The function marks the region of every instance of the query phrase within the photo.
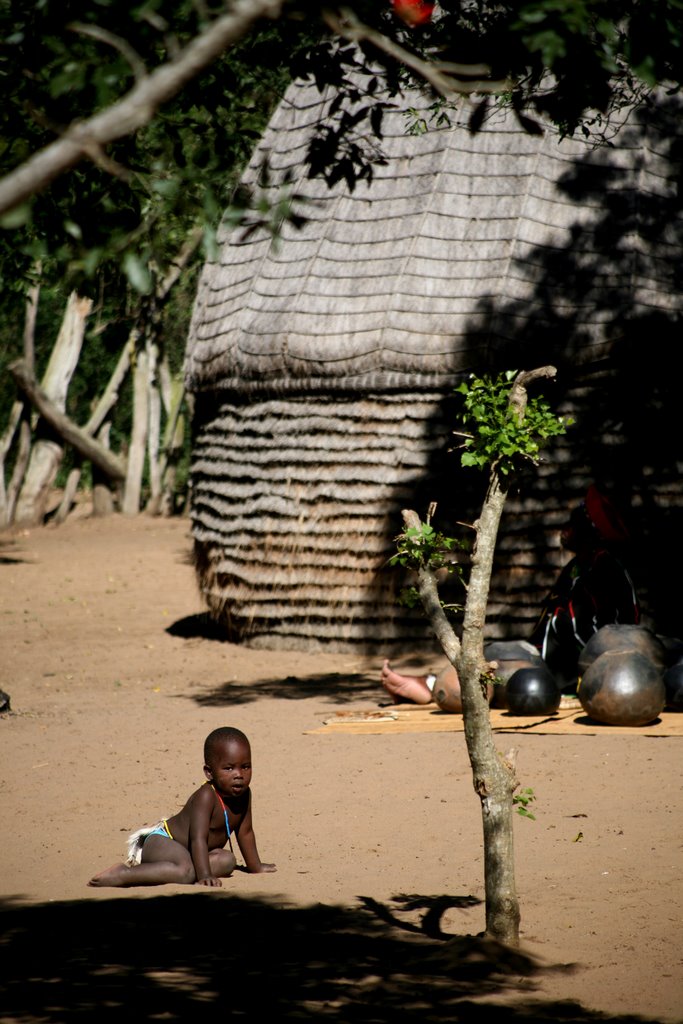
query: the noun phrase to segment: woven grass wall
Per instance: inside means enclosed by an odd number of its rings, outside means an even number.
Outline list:
[[[309,396],[220,403],[199,430],[195,442],[193,514],[197,559],[203,591],[213,613],[222,618],[231,637],[254,645],[296,648],[372,646],[389,648],[409,637],[420,643],[428,635],[421,620],[396,603],[399,574],[386,566],[400,522],[400,509],[413,500],[415,482],[422,477],[445,437],[437,425],[440,396],[426,394],[407,406],[403,396]]]

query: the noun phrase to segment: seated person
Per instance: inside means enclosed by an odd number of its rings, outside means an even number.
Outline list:
[[[438,677],[434,674],[422,675],[409,675],[398,673],[392,669],[389,661],[385,658],[383,665],[380,678],[382,686],[392,697],[395,704],[402,703],[427,704],[431,703],[433,699],[433,690]],[[453,666],[449,664],[442,672],[447,674],[452,685],[457,679],[457,673]]]
[[[575,555],[562,570],[544,605],[530,638],[562,687],[576,682],[579,653],[595,632],[603,626],[616,623],[630,625],[639,624],[640,612],[634,586],[626,569],[615,553],[616,546],[624,544],[629,536],[614,506],[592,485],[583,503],[572,512],[568,523],[561,535],[561,546]]]
[[[616,509],[595,486],[590,486],[584,502],[573,511],[561,537],[562,546],[575,555],[560,573],[555,585],[545,601],[539,618],[530,637],[532,649],[539,653],[555,676],[562,690],[575,690],[579,652],[593,634],[604,625],[615,623],[636,625],[639,621],[639,606],[630,576],[613,551],[628,539],[628,533]],[[385,659],[381,674],[381,684],[395,702],[430,703],[436,682],[445,683],[452,691],[459,686],[456,670],[449,665],[438,675],[405,675],[395,672]]]

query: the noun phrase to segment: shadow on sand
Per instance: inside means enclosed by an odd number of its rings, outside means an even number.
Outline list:
[[[171,624],[166,630],[169,635],[184,639],[204,639],[227,643],[228,639],[223,625],[211,617],[210,613],[206,612],[184,617]]]
[[[76,901],[24,906],[10,900],[0,903],[2,973],[0,984],[2,1019],[27,1024],[74,1024],[90,1017],[100,1022],[163,1020],[199,1022],[222,1019],[361,1022],[377,1024],[475,1020],[485,1013],[493,1024],[521,1021],[604,1021],[608,1019],[575,1003],[541,1001],[533,992],[543,970],[571,970],[566,967],[543,968],[524,955],[475,936],[441,936],[440,920],[445,908],[471,905],[473,897],[398,896],[386,906],[364,897],[360,909],[320,905],[304,908],[276,905],[272,900],[196,891],[191,894]],[[627,1024],[643,1018],[628,1016],[609,1019]],[[486,1011],[474,1000],[487,998]]]
[[[220,684],[210,691],[191,697],[201,706],[220,706],[250,703],[261,698],[277,697],[289,700],[298,700],[313,697],[325,699],[334,704],[351,704],[363,699],[373,704],[386,702],[387,696],[380,687],[378,673],[328,673],[303,677],[287,676],[277,676],[246,683],[231,681]]]
[[[379,684],[379,659],[373,672],[361,673],[320,673],[303,677],[278,675],[246,683],[227,681],[200,695],[192,694],[190,698],[201,706],[220,706],[251,703],[260,698],[278,697],[290,700],[298,700],[311,697],[324,698],[335,704],[341,705],[366,700],[374,704],[385,703],[389,700]],[[184,639],[199,639],[229,644],[224,625],[215,619],[207,612],[184,617],[174,622],[165,630],[169,635]]]

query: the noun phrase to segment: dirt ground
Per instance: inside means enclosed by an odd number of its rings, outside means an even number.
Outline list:
[[[97,1020],[208,1020],[219,1012],[247,1018],[349,1021],[469,1021],[486,1017],[497,1020],[683,1020],[681,803],[681,739],[640,735],[515,736],[520,779],[537,793],[536,822],[518,819],[515,836],[523,947],[518,956],[483,942],[483,873],[479,803],[472,790],[463,734],[306,735],[339,708],[372,708],[384,700],[377,682],[381,659],[346,655],[252,651],[210,636],[194,579],[188,521],[77,518],[64,526],[0,535],[0,687],[11,695],[11,713],[0,716],[0,796],[3,826],[0,859],[0,1021],[75,1023],[91,1012]],[[207,732],[224,723],[242,728],[252,741],[254,826],[262,858],[277,863],[276,874],[249,875],[239,870],[219,891],[177,886],[127,890],[87,888],[90,875],[122,858],[126,832],[177,810],[202,779],[202,743]]]

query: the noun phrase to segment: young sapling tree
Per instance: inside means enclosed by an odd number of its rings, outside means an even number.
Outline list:
[[[462,622],[462,640],[457,637],[439,597],[436,571],[443,565],[443,552],[452,548],[431,526],[431,513],[424,523],[413,509],[403,511],[405,530],[399,537],[397,560],[415,570],[420,598],[435,635],[460,678],[465,737],[473,775],[474,788],[482,803],[485,869],[486,934],[507,945],[518,945],[520,912],[515,882],[513,847],[513,814],[516,807],[526,810],[530,790],[525,790],[526,802],[514,797],[517,784],[513,753],[502,758],[494,742],[486,693],[487,667],[484,656],[484,636],[487,604],[498,530],[509,486],[522,462],[537,463],[544,443],[565,431],[567,421],[555,415],[541,398],[528,399],[527,387],[536,380],[556,377],[555,367],[547,366],[528,371],[508,371],[496,379],[472,376],[456,389],[464,396],[463,427],[462,464],[488,470],[488,487],[478,520],[473,523],[474,540]]]

